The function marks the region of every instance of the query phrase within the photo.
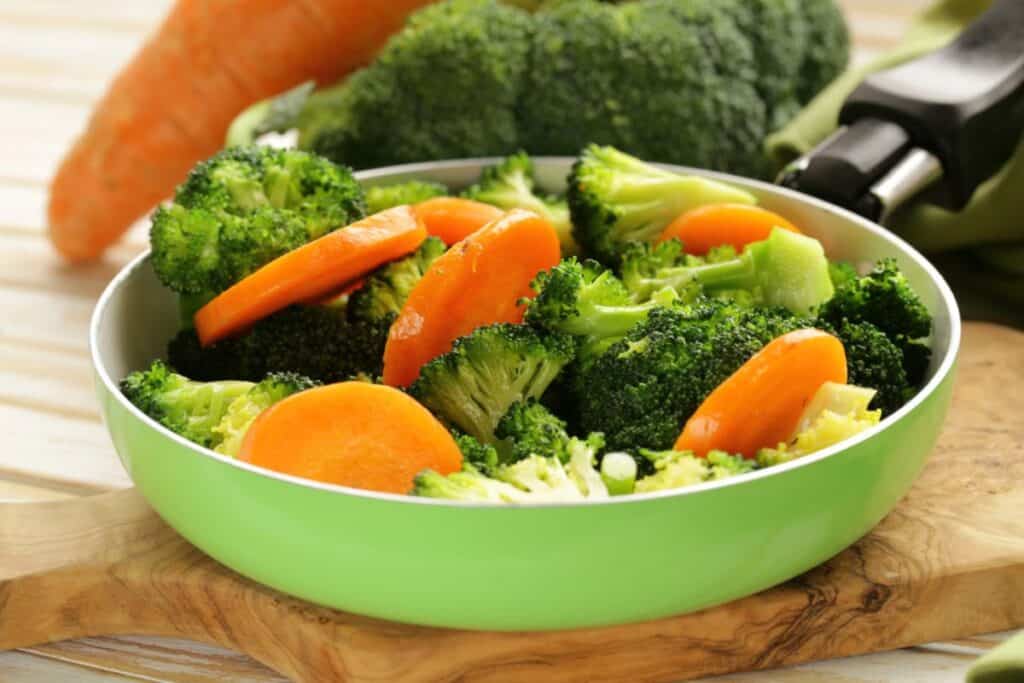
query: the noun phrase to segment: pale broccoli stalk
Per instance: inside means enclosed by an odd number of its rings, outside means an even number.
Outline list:
[[[318,383],[295,373],[274,373],[269,376],[232,401],[220,422],[212,429],[215,439],[219,441],[213,449],[218,452],[233,457],[237,456],[241,448],[242,442],[250,426],[263,411],[290,395],[317,386]]]
[[[655,472],[637,481],[635,489],[637,493],[683,488],[705,482],[723,479],[753,471],[756,467],[756,463],[739,455],[733,455],[720,451],[710,451],[705,458],[696,457],[691,451],[652,451],[641,448],[640,455],[648,459],[654,466]]]
[[[601,464],[601,477],[611,496],[627,495],[634,492],[638,471],[636,460],[627,453],[618,452],[604,454]]]

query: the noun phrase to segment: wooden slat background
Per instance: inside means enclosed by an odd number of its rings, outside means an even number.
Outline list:
[[[43,235],[46,184],[63,152],[85,122],[91,106],[119,66],[126,61],[172,3],[168,0],[0,0],[0,243],[0,432],[6,439],[0,453],[0,500],[37,501],[129,486],[100,422],[92,388],[86,331],[92,305],[110,277],[145,244],[145,226],[139,225],[102,263],[80,269],[67,269],[53,254]],[[0,682],[15,683],[62,681],[164,681],[198,683],[225,681],[261,683],[283,679],[243,656],[192,643],[148,638],[98,638],[0,654]],[[718,678],[722,683],[864,683],[871,681],[934,683],[960,681],[968,662],[1004,637],[996,635],[878,655],[820,663],[783,671]],[[857,42],[856,61],[864,61],[897,41],[910,17],[927,3],[923,0],[844,0]]]

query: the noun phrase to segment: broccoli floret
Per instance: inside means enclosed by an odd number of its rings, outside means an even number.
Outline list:
[[[472,436],[453,430],[453,435],[466,463],[468,463],[484,474],[491,474],[498,465],[500,460],[497,449],[492,444],[483,444]]]
[[[563,463],[559,458],[531,455],[512,464],[500,466],[493,472],[493,478],[485,475],[472,465],[464,466],[462,471],[443,476],[431,470],[424,471],[416,477],[412,495],[470,502],[521,503],[546,502],[563,502],[608,498],[609,492],[595,466],[596,454],[604,446],[600,435],[593,435],[586,440],[570,439],[567,445],[568,463]]]
[[[323,114],[307,114],[300,136],[300,146],[364,169],[405,162],[508,154],[520,147],[516,113],[521,102],[523,75],[528,68],[528,55],[534,20],[529,13],[493,0],[452,0],[421,9],[410,17],[405,28],[391,38],[372,64],[348,77],[333,93],[311,98],[307,109],[323,109]]]
[[[308,99],[315,89],[315,81],[307,81],[299,85],[275,96],[259,102],[249,107],[236,117],[229,127],[226,138],[226,147],[235,147],[255,144],[259,137],[271,132],[284,133],[297,126]]]
[[[416,204],[434,198],[448,195],[448,188],[441,183],[418,180],[411,180],[400,183],[387,185],[376,185],[366,189],[366,195],[367,213],[371,215],[397,206]]]
[[[517,208],[529,210],[541,215],[549,221],[558,234],[564,255],[576,254],[578,248],[571,234],[572,226],[567,202],[563,199],[538,195],[535,188],[534,164],[529,155],[521,151],[508,157],[497,165],[485,169],[478,183],[467,189],[462,195],[468,198],[493,205],[506,210]]]
[[[246,394],[254,385],[250,382],[231,380],[205,383],[195,381],[174,372],[160,360],[154,362],[147,370],[133,372],[121,382],[121,389],[128,400],[150,417],[172,431],[202,446],[211,447],[219,443],[219,435],[214,431],[235,399]]]
[[[443,241],[435,237],[428,237],[414,253],[406,257],[383,266],[370,275],[362,286],[350,295],[347,304],[348,315],[354,320],[374,324],[383,324],[388,326],[400,312],[412,290],[435,260],[445,253],[446,247]]]
[[[715,262],[698,265],[664,266],[680,248],[670,241],[653,249],[647,246],[635,246],[626,251],[621,270],[624,284],[636,300],[644,301],[654,292],[668,288],[678,292],[683,299],[692,298],[695,283],[706,294],[748,292],[755,302],[771,306],[783,306],[796,313],[808,313],[830,299],[835,291],[829,275],[829,263],[820,242],[807,236],[776,228],[768,239],[748,245],[740,255],[730,260],[721,260],[726,251],[718,252]]]
[[[246,433],[259,414],[279,401],[293,394],[315,387],[318,383],[295,373],[273,373],[261,381],[230,403],[222,419],[212,430],[216,441],[215,451],[233,457],[238,455]]]
[[[757,200],[747,192],[707,178],[683,175],[660,168],[608,146],[588,145],[573,167],[568,180],[568,200],[573,222],[573,234],[577,242],[589,253],[607,265],[616,265],[627,246],[634,242],[653,242],[676,217],[689,210],[706,204],[725,202],[752,204]]]
[[[910,382],[904,367],[904,353],[891,339],[875,326],[867,322],[852,322],[844,320],[837,326],[820,324],[840,339],[846,352],[849,384],[872,388],[877,391],[872,407],[882,410],[884,415],[890,414],[906,403],[916,391],[915,385]]]
[[[895,259],[888,258],[881,261],[865,276],[848,281],[836,289],[833,298],[822,306],[819,315],[822,320],[838,325],[843,319],[855,322],[869,322],[893,339],[900,337],[915,340],[927,337],[931,331],[931,315],[898,267]]]
[[[539,398],[563,368],[573,359],[575,348],[574,340],[567,335],[541,333],[526,325],[496,324],[480,328],[456,341],[451,351],[427,363],[410,389],[411,394],[434,412],[456,427],[486,444],[496,443],[495,429],[499,421],[514,403]]]
[[[343,381],[361,373],[377,377],[382,371],[382,359],[391,320],[376,323],[350,320],[344,307],[325,305],[289,307],[258,322],[246,333],[238,337],[225,339],[207,347],[201,347],[194,330],[183,330],[168,346],[168,360],[175,369],[197,379],[211,380],[231,377],[256,381],[273,372],[294,372],[324,383]]]
[[[577,409],[575,427],[583,432],[604,431],[610,450],[634,450],[640,447],[666,450],[675,442],[686,421],[712,391],[766,344],[786,332],[813,326],[813,320],[793,315],[784,309],[753,309],[722,301],[699,300],[689,305],[656,308],[623,338],[590,363],[578,365],[573,374],[572,392]]]
[[[182,294],[216,294],[277,257],[332,230],[346,226],[366,214],[362,191],[349,170],[310,153],[261,147],[239,147],[226,150],[195,167],[177,191],[174,202],[155,211],[151,228],[152,262],[157,275],[166,286]]]
[[[579,262],[574,256],[536,277],[532,286],[537,295],[527,306],[525,318],[528,323],[550,330],[567,333],[582,338],[581,355],[588,358],[598,355],[646,317],[655,306],[669,304],[677,298],[673,291],[663,292],[641,304],[634,303],[629,293],[622,283],[613,273],[594,261]]]
[[[829,275],[834,287],[837,289],[846,284],[858,278],[859,274],[851,263],[839,261],[829,262]]]
[[[565,462],[569,457],[567,449],[570,438],[567,432],[567,423],[552,413],[542,404],[533,399],[514,403],[500,420],[495,429],[495,436],[498,440],[502,462],[508,463],[517,461],[532,455],[557,458]]]
[[[724,479],[750,472],[757,468],[757,463],[740,455],[731,455],[725,452],[714,450],[709,452],[705,458],[698,458],[690,451],[655,451],[641,448],[639,454],[653,465],[654,469],[653,473],[637,481],[635,489],[637,493],[674,489],[690,486],[704,482]]]

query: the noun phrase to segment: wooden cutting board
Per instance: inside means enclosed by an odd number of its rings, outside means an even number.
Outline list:
[[[1024,334],[992,325],[968,324],[953,408],[940,444],[911,493],[870,535],[823,566],[775,589],[704,612],[634,625],[552,633],[496,633],[444,630],[395,624],[316,607],[252,583],[204,556],[164,525],[134,490],[75,500],[0,506],[0,650],[93,635],[136,634],[177,636],[241,650],[296,681],[407,682],[462,681],[679,681],[712,674],[776,667],[1024,626]]]

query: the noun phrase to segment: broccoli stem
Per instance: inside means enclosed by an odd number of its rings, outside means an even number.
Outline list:
[[[626,453],[620,452],[613,452],[605,455],[601,464],[601,475],[610,495],[614,496],[630,494],[634,492],[637,475],[637,465],[635,459]]]

